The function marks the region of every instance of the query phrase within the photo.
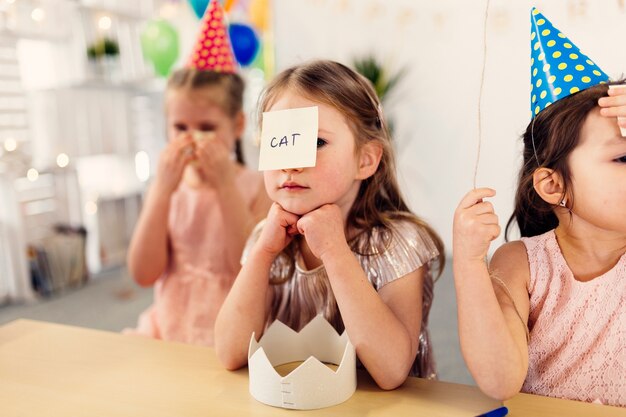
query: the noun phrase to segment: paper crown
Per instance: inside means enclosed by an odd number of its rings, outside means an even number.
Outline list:
[[[536,8],[532,8],[531,15],[531,119],[535,117],[538,113],[556,101],[575,93],[598,84],[607,82],[609,78],[595,63],[584,54],[540,12]]]
[[[196,69],[227,73],[236,73],[236,62],[230,42],[227,29],[224,23],[224,12],[219,4],[218,0],[211,0],[206,10],[202,20],[201,26],[196,45],[193,50],[187,66]]]
[[[260,402],[273,406],[294,409],[314,409],[336,405],[348,399],[356,390],[356,352],[345,331],[339,336],[333,327],[319,314],[298,333],[279,321],[274,321],[268,328],[258,343],[252,334],[248,351],[249,386],[251,395]],[[295,361],[305,361],[283,378],[273,367]],[[339,365],[335,372],[322,362]]]

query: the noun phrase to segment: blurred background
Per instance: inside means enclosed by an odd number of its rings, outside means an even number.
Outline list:
[[[136,323],[137,316],[152,300],[151,290],[136,287],[124,269],[126,250],[159,154],[165,143],[162,97],[167,74],[187,62],[207,0],[0,0],[0,324],[23,317],[117,331]],[[249,118],[244,143],[247,160],[256,167],[255,124],[256,100],[265,83],[285,67],[313,58],[329,58],[357,68],[375,83],[393,132],[401,183],[414,211],[431,223],[443,238],[450,252],[452,215],[459,200],[472,186],[480,142],[476,185],[495,187],[499,194],[492,200],[503,224],[510,217],[521,146],[519,138],[529,121],[529,50],[530,7],[535,6],[611,77],[620,79],[626,67],[626,0],[491,1],[487,12],[485,0],[220,0],[228,15],[230,39],[247,85],[245,106]],[[430,325],[441,380],[472,383],[460,357],[456,332],[454,288],[448,252],[448,266],[437,284]],[[484,87],[480,95],[481,74],[484,70]],[[482,130],[479,138],[479,98]]]

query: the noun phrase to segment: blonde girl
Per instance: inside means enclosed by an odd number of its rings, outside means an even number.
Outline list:
[[[227,369],[235,369],[246,365],[249,340],[253,332],[260,336],[272,320],[280,320],[297,331],[318,314],[322,314],[340,332],[346,330],[360,360],[381,388],[392,389],[402,384],[409,374],[432,378],[435,373],[427,327],[428,316],[433,294],[432,263],[444,261],[442,243],[434,231],[410,211],[398,189],[391,141],[384,123],[380,103],[371,85],[366,79],[344,65],[329,61],[315,61],[285,70],[268,86],[260,105],[262,112],[313,106],[318,106],[319,118],[317,162],[315,167],[265,171],[265,188],[274,202],[266,219],[255,231],[248,243],[243,267],[218,316],[216,324],[216,349],[219,358]]]

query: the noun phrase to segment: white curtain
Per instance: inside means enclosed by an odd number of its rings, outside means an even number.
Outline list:
[[[23,224],[19,208],[19,203],[16,201],[12,177],[7,175],[0,175],[0,303],[11,301],[25,301],[33,299],[34,295],[31,288],[26,256],[26,244],[22,232]]]

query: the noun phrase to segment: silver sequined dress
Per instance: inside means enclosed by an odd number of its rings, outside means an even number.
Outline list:
[[[432,379],[436,378],[434,359],[428,329],[428,319],[433,297],[433,280],[431,272],[431,263],[439,254],[433,241],[425,229],[409,221],[403,220],[394,220],[391,231],[380,227],[373,229],[369,242],[365,234],[359,235],[350,243],[354,254],[363,268],[369,281],[378,292],[385,285],[422,267],[425,267],[422,308],[422,319],[418,351],[415,361],[409,375]],[[273,294],[273,302],[267,325],[275,320],[279,320],[298,331],[318,314],[323,314],[326,319],[340,334],[345,328],[325,269],[323,265],[311,270],[305,270],[300,251],[295,250],[295,268],[291,266],[290,257],[283,253],[277,257],[271,268],[269,277]],[[256,227],[246,245],[242,259],[243,263],[262,229],[263,222]]]

